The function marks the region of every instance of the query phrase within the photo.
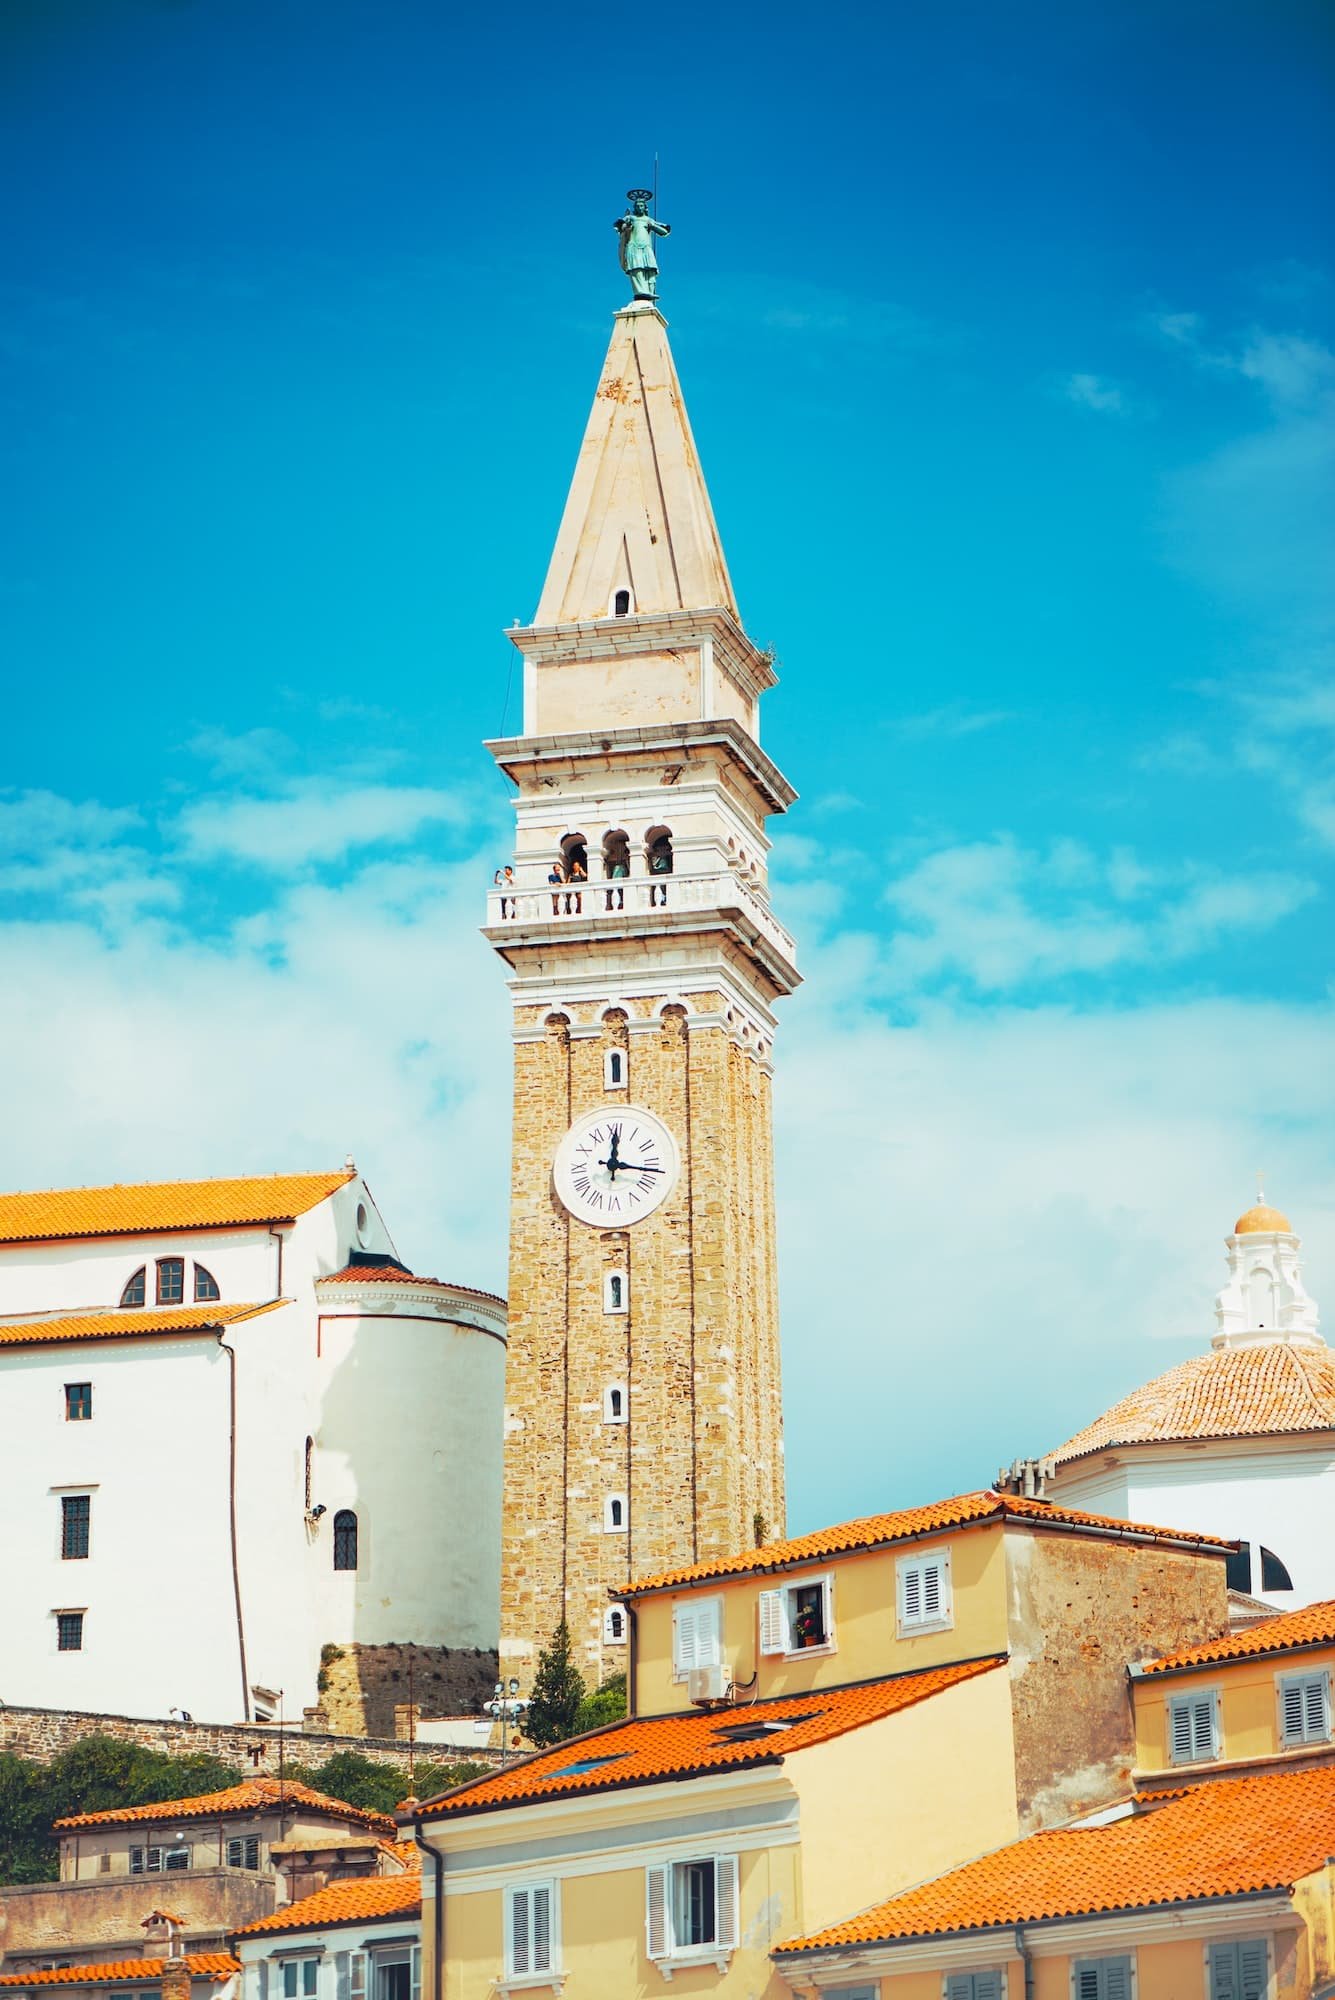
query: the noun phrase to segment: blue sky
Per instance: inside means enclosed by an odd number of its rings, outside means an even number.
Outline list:
[[[520,6],[481,18],[411,0],[11,0],[0,23],[0,168],[17,201],[0,286],[0,653],[6,668],[0,888],[10,1080],[0,1159],[5,1186],[321,1165],[355,1152],[414,1266],[504,1284],[506,996],[475,930],[509,807],[479,740],[517,721],[505,625],[532,614],[621,283],[610,220],[661,155],[665,311],[748,629],[780,657],[765,744],[803,793],[776,850],[776,893],[808,974],[780,1037],[777,1101],[792,1522],[798,1526],[984,1482],[1002,1459],[1055,1443],[1117,1394],[1206,1341],[1225,1233],[1261,1166],[1308,1241],[1310,1288],[1335,1311],[1329,936],[1335,789],[1330,550],[1333,411],[1330,107],[1335,36],[1328,9],[1304,4],[681,9],[637,18]]]

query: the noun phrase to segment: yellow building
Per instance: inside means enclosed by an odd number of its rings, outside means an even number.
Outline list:
[[[471,2000],[543,1986],[598,2000],[654,1995],[669,1978],[680,1992],[745,1997],[787,1992],[768,1959],[771,1948],[909,1883],[1125,1792],[1133,1753],[1125,1659],[1187,1633],[1215,1636],[1226,1630],[1225,1545],[984,1492],[858,1522],[648,1579],[619,1596],[631,1669],[632,1716],[417,1807],[411,1816],[424,1854],[424,1989],[429,2000]]]
[[[1302,2000],[1331,1990],[1335,1959],[1335,1770],[1327,1768],[1222,1781],[1181,1796],[1141,1802],[1094,1824],[1038,1833],[814,1934],[783,1943],[774,1953],[783,1995],[822,2000]]]
[[[1136,1785],[1142,1789],[1196,1782],[1239,1769],[1277,1769],[1335,1761],[1332,1739],[1332,1673],[1335,1668],[1335,1601],[1327,1601],[1265,1620],[1241,1632],[1130,1667],[1136,1726]]]

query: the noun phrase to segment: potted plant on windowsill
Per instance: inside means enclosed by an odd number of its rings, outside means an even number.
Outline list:
[[[820,1644],[823,1638],[818,1610],[814,1605],[809,1604],[802,1607],[797,1614],[795,1623],[797,1640],[799,1648],[805,1648]]]

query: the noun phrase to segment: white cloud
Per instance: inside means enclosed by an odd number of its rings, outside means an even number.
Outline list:
[[[422,787],[366,785],[341,789],[327,781],[312,780],[280,797],[241,796],[204,798],[182,811],[177,827],[185,851],[197,860],[228,859],[278,873],[314,862],[333,862],[371,845],[405,845],[430,824],[466,827],[474,809],[471,797]]]
[[[931,738],[953,739],[964,737],[1002,725],[1015,719],[1013,711],[973,708],[960,699],[930,710],[897,716],[888,725],[895,734],[906,740],[923,740]]]
[[[1062,392],[1068,401],[1100,414],[1125,415],[1128,407],[1124,393],[1120,388],[1103,377],[1090,373],[1076,373],[1067,377],[1062,386]]]

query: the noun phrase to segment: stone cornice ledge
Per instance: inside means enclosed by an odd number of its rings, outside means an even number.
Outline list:
[[[729,716],[528,737],[521,736],[488,740],[483,746],[513,779],[516,767],[575,761],[584,764],[593,752],[606,756],[645,753],[678,757],[691,745],[726,744],[773,803],[774,811],[787,810],[799,795],[743,725]]]

